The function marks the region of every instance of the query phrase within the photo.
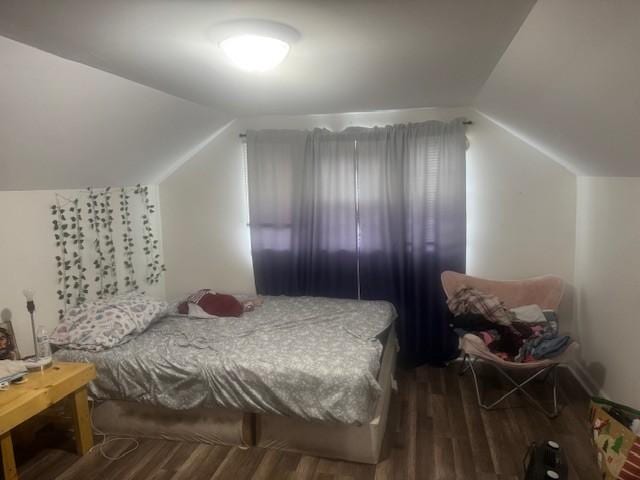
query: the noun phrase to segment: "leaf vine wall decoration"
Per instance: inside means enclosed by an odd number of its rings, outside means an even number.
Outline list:
[[[67,259],[69,252],[68,250],[69,226],[67,222],[65,209],[61,207],[57,200],[56,205],[51,206],[51,213],[53,216],[52,222],[54,231],[54,237],[56,241],[56,245],[59,249],[59,255],[55,256],[56,261],[58,282],[59,287],[57,291],[58,298],[63,304],[63,308],[58,311],[61,318],[71,301],[72,293],[68,289],[70,277],[71,261]]]
[[[164,265],[160,262],[159,246],[159,242],[155,237],[151,223],[151,216],[155,211],[155,207],[150,201],[149,197],[148,186],[142,186],[137,184],[134,193],[139,195],[143,202],[144,212],[142,216],[144,229],[142,237],[144,246],[142,247],[146,257],[146,274],[145,278],[148,284],[157,284],[162,274],[166,269]]]
[[[103,298],[107,292],[105,288],[104,267],[106,261],[101,244],[101,227],[102,223],[100,219],[100,213],[101,207],[99,199],[99,193],[95,192],[90,186],[87,190],[89,197],[87,204],[88,213],[89,217],[88,220],[90,228],[94,231],[95,236],[93,244],[96,257],[93,262],[95,273],[94,281],[98,284],[96,294],[98,298]]]
[[[135,269],[133,260],[135,244],[134,245],[133,233],[129,203],[130,196],[126,188],[120,189],[120,214],[123,231],[122,235],[123,239],[123,250],[125,274],[124,280],[125,286],[129,291],[134,291],[138,289],[138,285],[135,275]]]
[[[69,208],[71,216],[71,228],[73,231],[71,238],[74,248],[72,262],[76,272],[72,275],[73,287],[76,293],[75,304],[79,305],[85,302],[88,294],[89,285],[86,280],[86,268],[83,262],[84,241],[85,237],[82,224],[83,220],[81,206],[77,198],[72,201],[72,205]]]
[[[115,296],[118,292],[118,285],[116,265],[115,243],[113,237],[113,209],[111,205],[111,188],[107,187],[102,193],[100,205],[100,219],[103,233],[105,261],[103,265],[103,276],[108,282],[103,286],[104,293]]]
[[[68,199],[57,193],[55,204],[50,207],[55,241],[59,251],[55,257],[59,287],[57,291],[58,299],[63,303],[59,313],[62,318],[69,306],[82,304],[90,297],[90,289],[99,298],[118,294],[122,283],[127,291],[139,290],[139,280],[136,275],[136,262],[145,263],[145,283],[153,285],[158,283],[165,269],[160,257],[159,241],[154,231],[152,217],[156,210],[150,200],[149,187],[138,185],[134,187],[119,189],[119,207],[117,212],[113,205],[113,190],[109,187],[100,190],[90,187],[77,195],[87,194],[86,201],[79,198]],[[130,201],[133,193],[139,198],[143,213],[131,209]],[[141,249],[136,250],[135,235],[140,229],[142,233]],[[120,216],[120,227],[115,219],[118,212]],[[84,234],[88,226],[90,235]],[[84,248],[87,243],[94,248]]]

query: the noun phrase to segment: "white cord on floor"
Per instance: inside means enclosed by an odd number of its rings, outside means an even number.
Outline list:
[[[100,453],[105,459],[113,461],[121,459],[136,450],[139,446],[139,441],[134,438],[124,437],[115,437],[108,439],[108,435],[97,428],[94,424],[93,420],[94,400],[91,400],[90,419],[92,430],[103,437],[102,441],[98,444],[92,447],[89,451],[90,452],[98,448]],[[133,442],[133,445],[120,454],[114,457],[110,456],[104,451],[104,447],[109,444],[117,441],[122,441]]]

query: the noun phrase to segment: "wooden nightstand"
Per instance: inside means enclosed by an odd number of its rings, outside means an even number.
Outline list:
[[[26,383],[18,385],[12,384],[7,391],[0,391],[0,440],[5,480],[13,480],[18,478],[10,430],[45,410],[54,404],[69,396],[73,407],[73,415],[75,432],[76,448],[78,455],[84,455],[93,446],[93,440],[89,413],[86,385],[96,377],[95,367],[91,364],[83,363],[54,363],[51,367],[41,372],[28,373]]]

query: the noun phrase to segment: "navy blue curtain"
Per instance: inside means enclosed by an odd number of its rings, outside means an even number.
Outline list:
[[[397,326],[404,364],[440,363],[457,355],[456,339],[448,327],[448,314],[439,276],[443,270],[465,271],[466,229],[465,161],[466,139],[462,119],[449,123],[431,122],[366,129],[353,127],[337,134],[319,129],[310,132],[248,131],[248,162],[252,252],[257,291],[262,294],[311,295],[391,301],[399,314]]]

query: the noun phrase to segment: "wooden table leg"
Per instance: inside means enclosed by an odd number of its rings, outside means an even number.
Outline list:
[[[71,394],[73,416],[75,432],[76,450],[79,455],[85,455],[93,445],[93,437],[90,419],[90,414],[88,404],[88,399],[86,387],[84,387]]]
[[[7,432],[0,436],[0,440],[2,456],[4,476],[4,480],[17,480],[18,476],[15,461],[11,436],[11,432]]]

